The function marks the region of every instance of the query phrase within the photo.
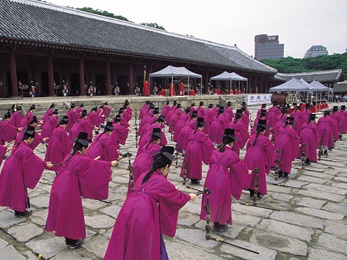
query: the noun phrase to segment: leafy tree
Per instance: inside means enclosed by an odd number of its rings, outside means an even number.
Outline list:
[[[267,65],[277,69],[280,73],[293,73],[308,72],[325,70],[342,69],[343,77],[347,80],[347,52],[342,54],[324,55],[325,56],[312,57],[300,59],[291,57],[282,58],[277,60],[263,60],[262,62]]]
[[[164,30],[166,29],[162,26],[160,26],[156,23],[141,23],[141,25],[143,25],[151,27],[158,29]]]
[[[105,11],[97,9],[96,10],[92,8],[88,7],[85,7],[81,8],[76,8],[76,9],[87,12],[96,14],[101,15],[108,17],[114,18],[126,21],[130,21],[128,19],[123,16],[119,15],[116,15],[112,13]]]

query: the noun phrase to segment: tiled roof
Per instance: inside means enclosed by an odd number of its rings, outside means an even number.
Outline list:
[[[321,82],[321,83],[328,82],[336,82],[342,79],[342,70],[340,69],[334,69],[336,70],[318,71],[313,72],[295,73],[277,73],[275,76],[275,80],[286,81],[287,81],[293,78],[301,79],[302,78],[307,82],[311,82],[315,80]]]
[[[0,40],[8,39],[41,43],[51,45],[81,48],[85,51],[96,49],[118,54],[134,54],[142,57],[209,65],[239,71],[252,71],[275,74],[277,70],[255,60],[236,47],[216,43],[204,40],[172,33],[120,20],[88,13],[74,9],[36,1],[14,0],[0,0]]]
[[[338,93],[347,92],[347,81],[342,81],[344,82],[339,82],[335,84],[334,83],[333,91],[334,89],[334,93]]]

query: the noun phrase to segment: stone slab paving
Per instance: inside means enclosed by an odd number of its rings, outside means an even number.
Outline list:
[[[329,152],[329,156],[302,169],[301,160],[295,160],[288,180],[282,179],[276,181],[271,173],[267,178],[268,195],[257,201],[257,206],[252,206],[248,191],[243,191],[240,202],[233,199],[232,212],[233,223],[226,232],[211,232],[212,236],[220,238],[225,242],[205,241],[205,221],[200,219],[201,197],[182,208],[179,214],[177,232],[174,238],[164,237],[170,259],[210,259],[214,260],[229,259],[279,259],[302,260],[307,259],[314,260],[347,259],[347,197],[347,177],[345,156],[347,156],[347,137],[336,143],[336,149]],[[15,218],[12,210],[0,206],[0,224],[5,231],[12,235],[15,239],[0,230],[0,255],[2,259],[36,259],[36,253],[42,254],[46,259],[102,259],[105,252],[118,214],[126,198],[129,175],[128,160],[122,160],[117,168],[113,170],[112,180],[109,186],[109,196],[106,202],[83,199],[87,237],[82,247],[70,250],[65,244],[64,238],[55,237],[53,233],[44,231],[48,210],[48,204],[51,185],[55,176],[54,172],[45,170],[39,183],[34,189],[29,191],[33,211],[33,215],[27,218]],[[189,193],[193,192],[184,186],[179,175],[182,159],[178,159],[178,168],[172,165],[168,179],[181,190]],[[125,146],[121,146],[121,153],[128,151],[133,152],[132,162],[136,155],[135,132],[132,131]],[[40,144],[35,153],[44,159],[45,147]],[[254,119],[259,106],[249,108]],[[207,177],[208,165],[203,165],[203,178]],[[256,254],[232,245],[240,246],[258,252]],[[202,189],[204,179],[195,188]],[[241,150],[241,159],[246,151]],[[171,144],[170,134],[166,135]],[[278,183],[289,187],[276,186]],[[129,122],[134,127],[134,119]]]

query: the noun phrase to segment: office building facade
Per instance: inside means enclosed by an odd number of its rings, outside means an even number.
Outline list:
[[[260,60],[258,61],[269,59],[279,59],[284,57],[284,44],[279,44],[279,36],[277,35],[273,35],[269,36],[265,34],[260,34],[262,35],[256,35],[254,40],[255,42],[255,59]]]

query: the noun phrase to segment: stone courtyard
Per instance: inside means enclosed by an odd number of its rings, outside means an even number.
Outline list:
[[[267,177],[268,194],[258,201],[253,207],[248,192],[244,191],[239,201],[233,200],[232,213],[233,223],[226,232],[210,232],[215,237],[221,238],[223,243],[205,239],[205,221],[199,219],[201,203],[201,195],[193,202],[189,202],[180,211],[176,236],[172,238],[164,237],[170,259],[248,259],[267,260],[276,259],[343,260],[347,259],[347,201],[346,197],[347,189],[347,137],[343,136],[342,141],[337,141],[335,149],[326,156],[322,156],[321,160],[302,169],[301,161],[297,159],[294,163],[289,179],[275,180],[272,173]],[[85,243],[78,249],[68,249],[63,238],[44,231],[47,215],[50,190],[55,176],[54,172],[45,170],[40,181],[34,190],[29,190],[29,195],[33,214],[26,218],[16,218],[12,210],[0,206],[0,259],[37,259],[41,256],[46,259],[101,259],[104,255],[119,211],[126,197],[127,185],[129,178],[128,159],[119,161],[119,166],[113,169],[113,178],[109,186],[109,198],[105,201],[83,199],[87,236]],[[179,159],[177,168],[172,164],[168,179],[182,191],[193,192],[183,185],[179,173],[182,159]],[[129,135],[126,145],[121,147],[121,153],[132,152],[131,162],[136,155],[135,135],[135,123],[133,118],[130,122],[133,128]],[[43,159],[46,148],[41,144],[34,152]],[[254,119],[259,106],[249,108]],[[209,166],[203,165],[203,176],[205,176]],[[232,245],[240,246],[256,252],[248,251]],[[244,149],[239,156],[243,159],[245,153]],[[202,189],[202,185],[195,185],[194,188]],[[171,140],[170,134],[166,133],[167,139]]]

